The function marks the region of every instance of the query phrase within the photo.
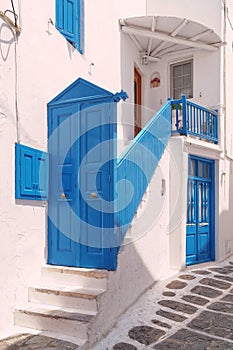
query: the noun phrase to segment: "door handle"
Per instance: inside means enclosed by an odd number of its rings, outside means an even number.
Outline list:
[[[65,193],[61,193],[60,196],[61,199],[66,199],[67,197]]]
[[[90,192],[90,198],[94,199],[97,198],[97,193],[96,192],[92,192],[91,194]]]

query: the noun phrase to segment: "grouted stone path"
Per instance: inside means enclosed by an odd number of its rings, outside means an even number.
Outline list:
[[[41,349],[52,350],[75,350],[78,348],[75,344],[68,342],[41,335],[25,334],[20,334],[18,335],[12,336],[0,341],[0,350],[37,350]]]
[[[106,338],[99,344],[92,348],[95,350],[137,350],[148,349],[167,350],[171,349],[192,350],[203,350],[207,349],[214,350],[233,350],[233,261],[229,261],[216,265],[202,265],[202,267],[189,268],[184,272],[165,282],[160,282],[152,288],[126,313],[121,318],[118,323]]]

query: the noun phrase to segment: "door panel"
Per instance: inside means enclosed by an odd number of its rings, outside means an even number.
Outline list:
[[[81,266],[95,267],[101,261],[103,266],[109,264],[109,256],[111,253],[109,238],[109,233],[114,227],[114,217],[111,193],[110,189],[113,177],[113,164],[110,160],[113,153],[113,141],[111,138],[110,118],[113,111],[111,112],[112,104],[104,104],[102,105],[85,105],[81,106],[81,124],[80,128],[81,132],[80,145],[80,161],[79,178],[82,185],[80,197],[80,210],[81,225],[80,229],[82,233],[81,246]],[[103,206],[106,200],[107,208]]]
[[[189,173],[187,203],[187,214],[186,237],[186,265],[213,260],[214,260],[214,181],[214,162],[196,157],[190,157],[189,164]]]
[[[50,169],[50,189],[49,212],[49,223],[48,262],[52,264],[71,266],[75,266],[77,258],[78,247],[77,243],[78,233],[71,218],[71,210],[77,211],[78,198],[75,188],[75,182],[77,171],[77,146],[70,147],[70,143],[78,131],[77,122],[72,116],[77,112],[77,105],[71,104],[64,107],[53,108],[51,112],[51,117],[49,120],[49,137]]]

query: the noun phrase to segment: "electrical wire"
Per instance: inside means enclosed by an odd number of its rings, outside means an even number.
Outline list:
[[[15,64],[15,109],[16,127],[16,137],[17,143],[20,143],[20,128],[19,117],[18,100],[18,67],[17,50],[17,38],[15,34],[15,44],[14,48]]]
[[[19,119],[18,100],[18,69],[17,50],[17,37],[14,32],[15,42],[14,50],[15,62],[15,105],[16,123],[16,135],[17,143],[21,142],[20,141],[20,134],[19,123]],[[15,24],[16,28],[17,26],[17,19],[18,17],[15,11],[14,3],[13,0],[11,0],[12,9],[14,14]]]
[[[16,28],[17,26],[17,16],[15,11],[14,4],[13,0],[11,0],[12,9],[14,14],[15,24]]]

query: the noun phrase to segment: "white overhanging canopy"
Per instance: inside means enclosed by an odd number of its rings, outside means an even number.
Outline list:
[[[125,19],[121,19],[120,22],[122,32],[128,34],[141,54],[145,62],[152,61],[157,62],[163,57],[170,54],[190,50],[203,50],[211,52],[216,52],[223,43],[218,35],[213,30],[202,25],[184,18],[157,16],[147,16],[145,17],[138,17]]]

